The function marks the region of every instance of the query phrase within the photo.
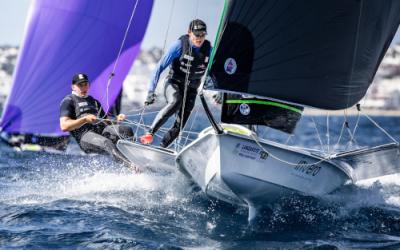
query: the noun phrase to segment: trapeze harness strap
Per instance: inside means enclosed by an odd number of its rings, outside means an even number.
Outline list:
[[[88,114],[92,114],[97,116],[99,114],[99,110],[100,108],[97,102],[93,97],[89,96],[85,98],[76,96],[77,95],[72,94],[70,95],[72,99],[74,104],[75,110],[76,119],[80,118]],[[81,127],[83,131],[76,131],[77,133],[81,132],[83,133],[88,131],[92,131],[100,134],[105,127],[105,125],[101,123],[100,123],[95,125],[93,124],[85,124]],[[74,138],[75,136],[73,132]]]
[[[194,88],[198,88],[200,84],[202,76],[205,74],[209,60],[211,45],[209,41],[205,40],[198,53],[190,53],[190,44],[188,35],[184,35],[179,38],[182,44],[182,53],[180,58],[174,59],[169,73],[169,77],[181,83],[184,83],[186,79],[186,74],[190,71],[188,76],[189,86]]]

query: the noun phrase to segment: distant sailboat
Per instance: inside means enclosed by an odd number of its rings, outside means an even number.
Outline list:
[[[264,124],[289,133],[294,129],[303,107],[312,107],[329,110],[347,109],[358,103],[365,94],[388,47],[400,24],[400,2],[394,0],[384,1],[342,0],[320,1],[261,1],[227,0],[208,71],[215,90],[239,94],[225,99],[222,118],[234,123],[249,124]],[[204,97],[202,101],[213,126],[203,131],[196,140],[182,149],[176,156],[177,165],[209,196],[232,203],[243,204],[249,207],[249,219],[253,218],[258,207],[267,206],[281,197],[295,193],[314,196],[327,194],[346,184],[361,180],[400,172],[400,148],[397,142],[370,148],[331,154],[324,154],[309,150],[305,150],[262,139],[246,128],[238,125],[221,125],[215,122],[207,107]],[[252,112],[260,108],[267,108],[264,112]]]
[[[116,1],[106,0],[76,0],[72,1],[64,0],[34,0],[31,5],[25,35],[14,76],[12,89],[5,106],[0,124],[0,129],[2,136],[10,145],[19,146],[26,144],[52,147],[58,149],[64,149],[68,138],[68,134],[61,132],[59,125],[59,104],[63,97],[71,92],[71,77],[78,72],[84,72],[88,74],[91,80],[90,94],[100,101],[103,107],[108,110],[115,101],[121,90],[123,82],[140,50],[140,46],[149,20],[153,4],[152,0],[140,1],[120,0]],[[120,48],[123,39],[134,8],[136,8],[131,27],[128,31],[124,47]],[[107,86],[109,78],[120,52],[121,52],[111,85]]]

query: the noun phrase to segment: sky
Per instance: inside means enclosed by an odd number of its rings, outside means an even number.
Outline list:
[[[148,28],[143,41],[142,46],[145,50],[156,46],[161,48],[165,45],[167,47],[181,35],[186,32],[190,21],[195,18],[203,19],[207,23],[208,29],[208,38],[211,42],[214,40],[223,7],[224,0],[154,0],[153,11]],[[0,45],[20,45],[22,41],[24,32],[26,18],[31,0],[0,0]],[[395,37],[395,42],[400,42],[400,30]],[[172,12],[172,18],[169,24],[169,18]],[[169,25],[170,25],[168,34],[165,34]]]
[[[205,21],[208,27],[208,40],[213,41],[215,37],[223,7],[224,0],[154,0],[153,10],[150,20],[142,45],[143,48],[148,49],[156,46],[162,48],[165,42],[167,46],[177,40],[182,34],[186,33],[191,20],[195,18],[199,18]],[[21,45],[24,33],[26,17],[32,0],[0,0],[0,45]],[[167,35],[166,32],[169,24],[170,27]],[[168,25],[170,16],[173,17]]]

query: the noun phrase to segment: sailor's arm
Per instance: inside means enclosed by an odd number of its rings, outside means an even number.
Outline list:
[[[97,119],[97,117],[95,115],[89,114],[88,115],[81,117],[77,119],[73,119],[65,116],[60,118],[60,127],[63,132],[71,131],[77,129],[86,123],[91,123],[96,121]]]
[[[148,88],[149,92],[154,92],[157,86],[161,73],[171,64],[174,59],[180,57],[182,52],[182,48],[181,41],[177,40],[170,48],[166,54],[162,57],[153,73],[150,83]]]

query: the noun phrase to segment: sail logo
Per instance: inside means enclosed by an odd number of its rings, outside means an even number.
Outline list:
[[[237,68],[237,64],[235,60],[236,59],[230,58],[229,58],[225,61],[224,68],[226,73],[230,75],[234,74],[236,72]]]
[[[239,110],[241,114],[246,116],[249,115],[251,110],[249,105],[244,103],[242,103],[241,105],[240,103]]]
[[[310,164],[306,161],[304,160],[300,160],[296,166],[294,167],[294,171],[295,170],[301,173],[306,175],[315,176],[320,172],[321,168],[321,166]]]
[[[240,157],[245,158],[250,160],[254,160],[260,162],[264,162],[269,156],[268,152],[265,151],[258,147],[253,146],[253,145],[237,143],[235,147],[234,152]]]

